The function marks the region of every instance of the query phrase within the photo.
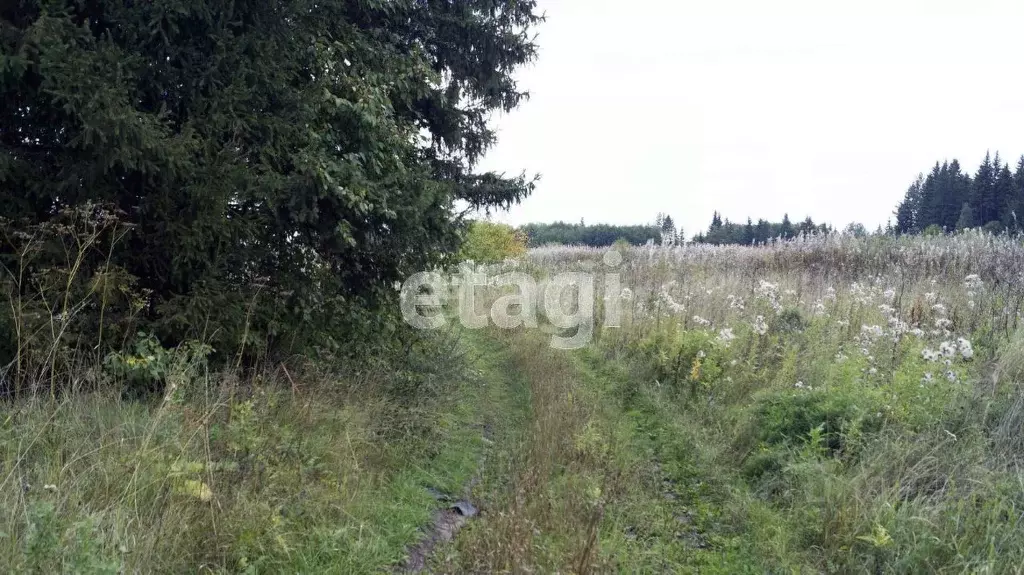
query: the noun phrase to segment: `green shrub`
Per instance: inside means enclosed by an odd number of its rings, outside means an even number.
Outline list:
[[[985,223],[982,227],[982,230],[987,233],[992,234],[997,234],[1001,233],[1005,231],[1005,227],[1002,222],[996,220]]]
[[[187,381],[194,372],[195,368],[205,363],[212,350],[208,345],[195,342],[187,342],[176,349],[165,349],[154,335],[140,332],[133,343],[125,351],[109,353],[104,362],[104,366],[108,374],[116,381],[122,382],[122,391],[130,397],[141,397],[149,394],[163,391],[171,377],[177,375],[180,381]]]
[[[790,307],[783,310],[777,316],[772,326],[773,329],[782,333],[796,333],[801,332],[806,328],[807,324],[800,310],[796,308]]]
[[[470,223],[459,255],[460,259],[488,263],[499,262],[509,259],[519,258],[525,255],[527,247],[526,235],[508,225],[480,220]]]
[[[649,378],[678,390],[688,389],[692,394],[711,388],[722,377],[725,351],[708,333],[697,331],[684,331],[678,332],[660,331],[633,345],[631,353],[635,361],[638,361],[647,373]]]
[[[759,397],[753,408],[753,433],[762,444],[770,446],[797,446],[806,442],[816,430],[820,429],[824,449],[835,455],[842,454],[846,450],[848,436],[878,431],[884,422],[883,409],[870,394],[856,394],[840,390],[816,390],[766,394]]]

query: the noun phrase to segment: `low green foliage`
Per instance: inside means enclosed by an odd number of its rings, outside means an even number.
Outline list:
[[[637,338],[627,354],[617,357],[613,340],[603,341],[606,355],[647,382],[631,386],[630,401],[645,408],[651,440],[665,448],[669,436],[685,436],[690,444],[660,455],[663,470],[674,467],[700,476],[713,472],[720,491],[703,492],[695,501],[717,501],[721,508],[732,509],[732,528],[759,539],[753,546],[731,547],[728,539],[708,537],[710,554],[723,562],[740,557],[732,570],[773,571],[784,565],[791,569],[836,572],[912,572],[933,570],[1007,572],[1024,556],[1024,539],[1019,528],[1022,498],[1015,470],[1006,458],[1020,462],[1020,442],[1008,437],[1005,430],[1023,420],[1019,387],[998,385],[988,392],[959,383],[979,379],[982,365],[949,351],[942,374],[926,356],[932,352],[906,340],[873,343],[863,338],[863,351],[855,356],[833,353],[833,337],[844,338],[821,319],[800,320],[798,314],[781,311],[765,334],[741,329],[725,346],[707,330],[659,331]],[[674,385],[687,380],[684,366],[697,360],[705,349],[707,364],[717,366],[697,400],[674,393]],[[1007,373],[1019,373],[1015,342],[1003,349]],[[695,463],[694,452],[714,454]],[[886,353],[886,364],[868,356]],[[723,523],[711,523],[708,530],[722,529]],[[679,417],[671,432],[665,425]]]
[[[321,372],[317,365],[293,366],[268,373],[212,372],[197,368],[203,349],[164,351],[152,338],[142,338],[126,353],[111,358],[108,370],[136,386],[164,379],[163,401],[128,400],[106,383],[98,392],[61,395],[55,402],[35,395],[11,402],[0,419],[0,565],[9,572],[48,573],[190,572],[201,568],[216,572],[377,572],[401,561],[405,547],[417,540],[438,504],[426,488],[459,495],[476,471],[485,446],[480,424],[501,405],[500,388],[481,385],[482,375],[461,354],[461,347],[442,337],[410,347],[408,357],[380,357],[386,369],[359,366],[360,373]],[[409,386],[407,372],[417,374],[417,384]]]
[[[618,241],[630,245],[643,245],[649,242],[662,243],[662,229],[657,225],[645,225],[619,226],[603,224],[587,225],[583,222],[577,223],[556,222],[549,224],[528,224],[519,228],[528,238],[529,246],[534,247],[552,244],[571,245],[583,245],[595,247],[611,246]]]
[[[817,390],[765,394],[754,402],[750,431],[763,446],[799,445],[807,443],[813,434],[832,455],[839,455],[844,451],[846,438],[853,434],[878,432],[883,423],[882,406],[872,394],[857,394],[846,391]]]
[[[634,344],[631,353],[648,375],[656,381],[677,390],[686,390],[693,394],[705,391],[719,380],[722,374],[722,365],[727,355],[726,351],[708,334],[698,331],[674,333],[667,330],[656,332]]]

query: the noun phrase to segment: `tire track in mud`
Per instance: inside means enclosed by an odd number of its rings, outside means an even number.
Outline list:
[[[478,464],[478,471],[465,487],[463,498],[456,500],[449,495],[432,488],[426,489],[438,502],[444,502],[447,506],[435,511],[430,523],[424,528],[425,536],[407,549],[407,558],[394,572],[399,573],[421,573],[427,568],[430,558],[438,546],[452,541],[470,519],[478,515],[479,510],[470,500],[471,491],[480,480],[480,471],[483,467],[486,457],[486,450]],[[486,423],[483,427],[483,437],[486,444],[491,441],[491,426]]]
[[[508,372],[500,364],[508,360],[501,351],[490,346],[496,342],[489,338],[478,338],[470,334],[465,334],[464,344],[477,356],[477,362],[483,363],[484,369],[480,370],[477,384],[486,388],[480,416],[483,422],[473,425],[480,429],[484,448],[479,456],[476,472],[463,488],[461,496],[455,496],[427,486],[426,490],[440,503],[429,523],[421,529],[422,537],[407,548],[405,560],[391,571],[394,573],[422,573],[427,571],[432,557],[437,548],[454,540],[461,529],[481,513],[478,507],[472,500],[472,491],[480,483],[487,460],[494,442],[495,410],[507,410],[512,399],[513,383],[507,376]]]

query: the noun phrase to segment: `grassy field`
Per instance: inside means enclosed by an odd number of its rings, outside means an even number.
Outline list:
[[[723,560],[734,555],[729,542],[754,550],[741,561],[758,571],[1018,573],[1024,563],[1024,477],[1022,363],[1024,340],[1020,334],[1023,248],[1018,239],[964,233],[954,237],[861,239],[839,236],[809,238],[762,248],[698,246],[628,250],[620,270],[622,294],[598,294],[598,301],[618,295],[625,315],[622,328],[607,330],[590,350],[602,364],[622,367],[634,395],[655,416],[645,419],[663,444],[666,436],[686,438],[668,464],[711,475],[709,501],[719,500],[730,525],[743,527],[738,538],[710,539]],[[529,264],[542,275],[600,265],[601,250],[553,248],[533,251]]]
[[[262,374],[242,383],[229,374],[196,377],[159,402],[126,401],[116,395],[76,395],[54,402],[47,399],[22,400],[5,407],[0,428],[0,509],[0,570],[7,572],[263,572],[373,572],[400,561],[438,504],[427,488],[450,493],[461,491],[475,472],[485,443],[479,426],[500,403],[491,394],[501,389],[480,384],[487,376],[461,357],[431,358],[431,367],[409,360],[427,376],[427,391],[397,401],[395,373],[340,380],[324,374],[295,374],[296,387],[281,373]],[[433,341],[432,354],[449,347]]]
[[[598,329],[595,342],[574,352],[550,347],[551,328],[465,330],[431,334],[406,356],[358,373],[311,367],[295,374],[278,368],[248,375],[192,369],[180,372],[163,397],[146,402],[103,393],[21,398],[5,405],[0,420],[0,569],[6,572],[302,572],[364,573],[401,571],[408,549],[429,535],[440,494],[469,499],[481,510],[453,538],[423,549],[428,572],[845,573],[1019,573],[1024,562],[1024,392],[1024,340],[1017,325],[1024,283],[1016,280],[1023,250],[1015,240],[965,236],[927,239],[813,240],[760,248],[626,249],[615,295],[598,281],[597,301],[617,297],[624,312],[621,327]],[[544,280],[561,271],[601,267],[604,251],[546,247],[491,271],[516,267]]]

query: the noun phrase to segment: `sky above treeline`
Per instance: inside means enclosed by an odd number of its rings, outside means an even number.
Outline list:
[[[1024,29],[1024,1],[866,0],[859,2],[728,0],[711,2],[654,0],[539,0],[548,20],[538,28],[539,59],[518,76],[533,97],[516,111],[495,118],[500,140],[479,168],[510,173],[540,173],[542,178],[533,197],[494,218],[514,225],[561,220],[627,224],[652,222],[659,211],[670,214],[688,235],[707,227],[715,210],[733,221],[812,217],[840,228],[853,220],[872,228],[885,224],[915,176],[940,160],[957,158],[972,174],[988,149],[1014,164],[1024,151],[1024,56],[1019,42]]]

